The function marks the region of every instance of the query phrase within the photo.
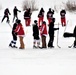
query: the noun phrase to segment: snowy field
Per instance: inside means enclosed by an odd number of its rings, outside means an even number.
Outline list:
[[[62,48],[58,48],[57,45],[57,30],[55,33],[54,44],[55,48],[50,49],[46,48],[48,49],[34,49],[32,48],[33,44],[32,29],[32,24],[30,27],[26,27],[25,24],[23,17],[23,12],[21,12],[20,14],[19,12],[19,17],[21,20],[26,34],[24,40],[25,45],[25,49],[23,50],[17,49],[13,49],[8,47],[9,44],[12,39],[11,31],[11,27],[6,23],[6,18],[3,23],[0,23],[0,75],[76,75],[76,49],[74,48],[68,48],[68,46],[71,46],[74,41],[74,38],[64,38],[63,35],[65,29],[66,32],[73,32],[74,26],[76,25],[75,21],[76,23],[76,14],[67,12],[66,17],[67,21],[68,21],[66,29],[66,31],[64,26],[63,28],[60,24],[59,26],[59,30],[58,45]],[[56,20],[55,24],[61,23],[60,22],[60,16],[59,12],[57,13],[55,13],[54,18],[55,16]],[[37,20],[38,11],[32,13],[32,18],[31,25],[36,18]],[[10,16],[9,15],[11,23],[10,21],[11,26],[13,25],[12,20],[13,20],[12,9],[10,8],[11,15]],[[0,20],[0,22],[3,16],[3,10],[1,10],[0,15],[1,13]],[[44,10],[46,11],[45,14],[45,19],[44,19],[47,23],[46,16],[46,15],[48,8]],[[17,45],[19,48],[19,37],[17,41]],[[47,34],[47,44],[49,39],[48,35]],[[56,26],[54,27],[58,27],[58,25],[54,25]],[[48,30],[48,27],[47,28]]]

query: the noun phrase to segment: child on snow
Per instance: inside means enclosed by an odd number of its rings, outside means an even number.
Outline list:
[[[12,33],[13,39],[10,43],[9,46],[13,48],[17,48],[16,45],[17,37],[17,33],[16,35],[14,30],[15,30],[17,26],[17,22],[18,20],[17,18],[14,24],[13,23]]]
[[[23,39],[25,35],[24,30],[21,23],[21,20],[18,20],[17,22],[18,24],[15,30],[14,30],[16,34],[17,32],[17,34],[19,37],[20,41],[20,45],[19,49],[24,49],[25,47],[24,48],[24,43]]]
[[[25,24],[26,26],[30,26],[31,20],[31,13],[32,15],[31,10],[30,8],[28,9],[26,9],[26,11],[24,13]]]
[[[41,25],[44,19],[44,12],[45,12],[43,8],[41,8],[39,13],[38,16],[38,27],[40,27],[40,23]]]
[[[66,19],[65,14],[66,16],[66,11],[63,9],[60,11],[61,21],[62,26],[66,26]]]
[[[38,25],[37,20],[34,20],[33,29],[33,36],[34,40],[33,44],[33,48],[40,48],[39,44],[40,46],[40,44],[39,31],[38,27],[37,23]],[[36,45],[37,42],[37,47]]]
[[[51,21],[52,23],[53,14],[54,16],[54,10],[51,10],[51,8],[49,8],[49,12],[48,10],[47,15],[48,25],[49,25]]]
[[[46,22],[44,20],[41,26],[40,31],[40,32],[42,40],[42,48],[47,48],[46,43],[47,30]]]

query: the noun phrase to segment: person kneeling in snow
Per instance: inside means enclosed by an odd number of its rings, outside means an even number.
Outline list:
[[[24,45],[23,39],[25,35],[24,30],[21,23],[21,20],[18,20],[17,22],[18,24],[15,30],[14,29],[15,33],[19,36],[20,41],[20,45],[19,49],[24,49],[25,48]]]
[[[41,48],[40,47],[40,45],[39,47],[40,43],[39,32],[37,20],[34,20],[33,29],[33,38],[34,36],[33,48]],[[36,43],[37,43],[37,47],[36,47]]]
[[[73,36],[75,37],[74,46],[72,46],[76,48],[76,25],[74,29]]]
[[[9,47],[16,48],[18,48],[16,46],[17,36],[14,31],[16,29],[17,25],[17,23],[18,19],[16,19],[15,23],[13,25],[12,32],[13,40],[10,42]]]

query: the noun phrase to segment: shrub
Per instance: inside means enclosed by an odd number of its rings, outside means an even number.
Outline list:
[[[76,2],[74,1],[68,0],[66,3],[66,8],[65,6],[66,10],[71,11],[76,11]]]
[[[29,8],[31,8],[31,11],[35,11],[38,10],[37,4],[36,4],[35,0],[24,0],[23,2],[22,9],[23,7],[23,11]]]

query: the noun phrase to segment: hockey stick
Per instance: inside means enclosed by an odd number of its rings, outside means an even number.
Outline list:
[[[58,40],[59,34],[59,29],[57,32],[57,47],[60,48],[61,48],[58,44],[58,42],[59,38]],[[59,27],[59,22],[58,24],[58,29]]]
[[[10,23],[7,24],[10,26],[11,30],[12,29],[12,25],[11,27]]]

